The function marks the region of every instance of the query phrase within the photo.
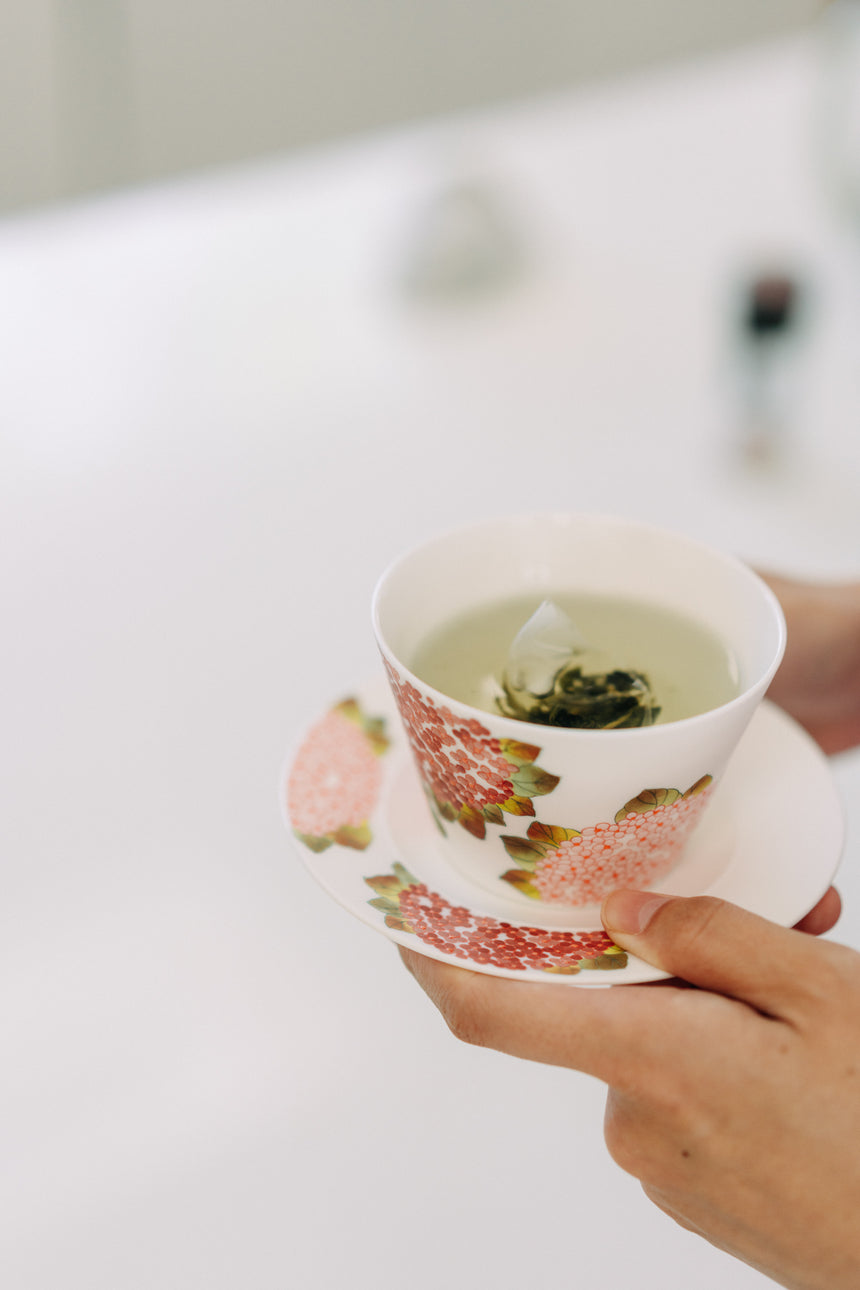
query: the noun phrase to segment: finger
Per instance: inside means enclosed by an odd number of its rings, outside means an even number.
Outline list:
[[[805,917],[795,924],[795,929],[817,937],[831,930],[839,920],[842,910],[842,904],[840,896],[837,890],[831,887],[817,904]]]
[[[711,897],[670,897],[651,892],[620,890],[609,894],[601,910],[605,929],[618,945],[661,969],[700,987],[738,999],[768,1015],[792,1018],[813,994],[804,981],[808,973],[813,980],[824,946],[794,930],[785,929],[739,907]]]
[[[452,1032],[463,1041],[543,1063],[569,1067],[593,1075],[618,1088],[636,1092],[646,1070],[687,1053],[693,1009],[713,1004],[732,1010],[738,1005],[665,983],[581,989],[516,980],[471,972],[399,947],[403,961],[442,1014]]]

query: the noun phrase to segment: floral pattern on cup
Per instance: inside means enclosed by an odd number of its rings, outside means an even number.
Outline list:
[[[385,925],[396,931],[413,934],[427,946],[468,963],[517,971],[534,969],[550,973],[573,975],[584,969],[608,970],[624,968],[627,964],[627,954],[614,944],[602,929],[577,932],[522,926],[479,915],[463,906],[455,906],[419,882],[402,864],[394,863],[392,873],[364,878],[377,895],[367,903],[384,913]]]
[[[338,704],[310,729],[294,759],[287,784],[287,812],[296,837],[314,852],[322,852],[333,844],[364,850],[372,840],[369,818],[378,800],[382,779],[380,757],[389,746],[384,718],[366,716],[355,699],[349,698]]]
[[[505,813],[517,816],[535,816],[532,798],[553,792],[560,779],[535,764],[541,748],[511,739],[498,739],[476,718],[459,718],[447,707],[439,707],[410,683],[403,680],[385,659],[386,670],[432,812],[441,831],[445,832],[443,821],[456,822],[477,838],[486,837],[486,824],[503,825]]]
[[[711,794],[712,776],[705,775],[683,793],[676,789],[647,789],[621,807],[612,823],[601,823],[579,830],[533,821],[524,837],[510,835],[501,837],[507,853],[518,865],[500,876],[524,895],[537,899],[581,906],[598,902],[611,890],[620,886],[644,888],[667,874],[675,865]]]

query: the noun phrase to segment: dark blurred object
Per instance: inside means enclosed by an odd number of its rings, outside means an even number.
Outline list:
[[[767,273],[752,279],[745,290],[741,318],[742,345],[743,423],[741,429],[741,451],[747,462],[757,466],[771,465],[783,449],[790,411],[789,388],[797,355],[797,337],[802,295],[798,282],[787,273]]]
[[[783,332],[792,326],[796,310],[797,288],[792,279],[784,276],[761,277],[752,283],[749,296],[747,314],[747,328],[753,337],[769,337],[776,333]]]

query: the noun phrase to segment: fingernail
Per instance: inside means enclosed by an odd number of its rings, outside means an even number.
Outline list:
[[[655,893],[623,889],[611,893],[604,902],[602,910],[602,920],[607,931],[636,935],[644,932],[657,910],[668,901],[671,897]]]

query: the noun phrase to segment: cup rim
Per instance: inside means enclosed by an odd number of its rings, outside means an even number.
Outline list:
[[[619,737],[630,739],[649,737],[653,740],[666,732],[708,723],[718,714],[722,715],[748,704],[752,695],[763,697],[783,658],[787,640],[787,627],[781,604],[772,589],[753,568],[737,556],[687,534],[647,521],[610,513],[581,511],[575,512],[520,512],[512,516],[491,518],[446,528],[427,539],[413,544],[389,562],[378,578],[371,598],[371,622],[379,649],[403,677],[445,706],[458,709],[467,718],[492,721],[494,730],[500,730],[503,736],[524,741],[523,729],[543,732],[544,743],[548,735],[581,741],[590,740],[611,734],[617,743]],[[519,524],[541,521],[551,524],[578,519],[634,528],[677,540],[725,564],[756,584],[764,601],[772,612],[777,628],[777,641],[770,664],[753,683],[724,703],[691,716],[643,727],[626,728],[612,731],[554,726],[507,717],[466,703],[440,691],[416,675],[388,645],[380,620],[380,602],[384,587],[394,573],[413,556],[444,540],[511,522]]]

